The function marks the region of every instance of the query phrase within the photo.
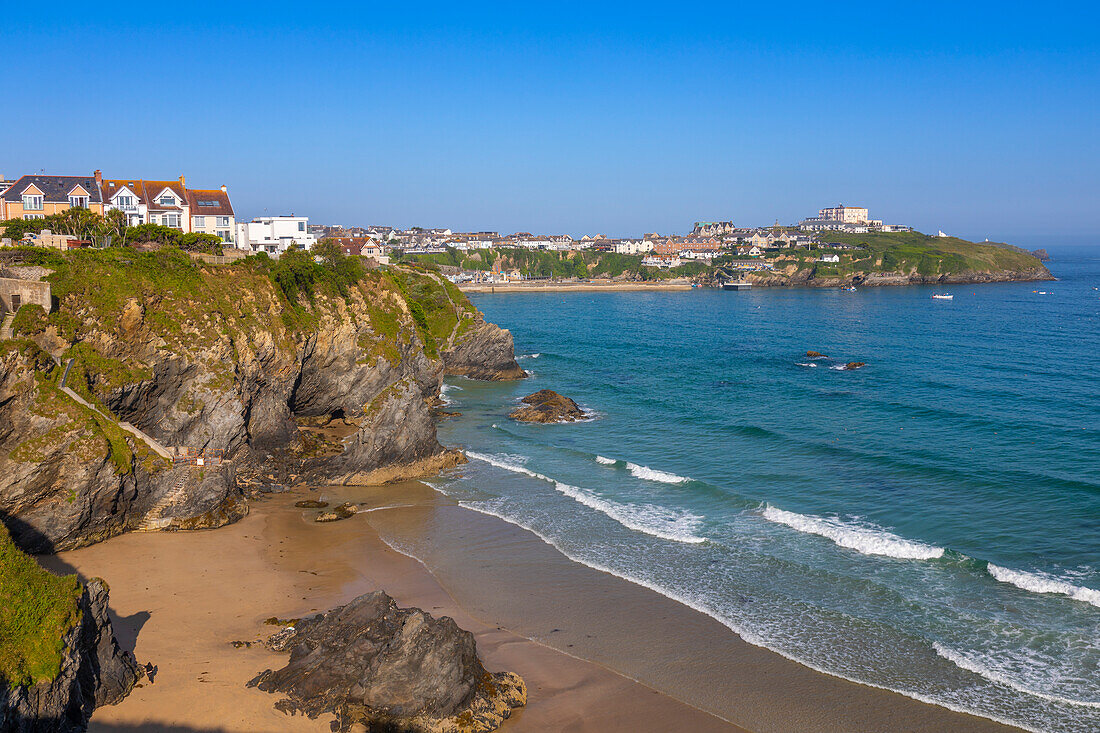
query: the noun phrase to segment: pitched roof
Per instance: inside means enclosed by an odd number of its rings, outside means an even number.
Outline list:
[[[17,202],[21,201],[22,193],[28,186],[33,185],[42,193],[45,202],[57,202],[68,203],[68,196],[70,191],[77,186],[84,188],[88,193],[90,203],[101,203],[100,192],[93,176],[26,175],[21,177],[0,196],[4,201]]]
[[[205,190],[188,189],[187,192],[192,216],[214,215],[225,216],[233,216],[234,212],[227,193],[221,189]]]
[[[144,189],[142,196],[145,203],[152,208],[163,209],[170,209],[174,210],[175,207],[163,207],[159,205],[153,206],[155,198],[166,188],[170,189],[181,203],[187,201],[187,194],[186,190],[180,181],[153,181],[143,180],[140,182]]]
[[[103,179],[101,183],[101,187],[102,201],[109,202],[114,195],[123,187],[127,188],[132,191],[139,201],[144,203],[144,191],[142,187],[142,183],[140,179]]]

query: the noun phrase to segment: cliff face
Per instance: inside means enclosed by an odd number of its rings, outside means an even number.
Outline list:
[[[248,511],[237,477],[257,475],[275,454],[286,468],[281,480],[378,481],[422,475],[460,460],[439,446],[428,404],[437,398],[444,372],[494,380],[524,376],[512,354],[511,335],[486,322],[459,292],[433,273],[398,270],[365,272],[336,289],[321,282],[310,289],[289,287],[283,277],[301,277],[299,272],[266,272],[263,261],[226,266],[200,266],[177,252],[131,253],[116,251],[26,255],[49,269],[58,309],[12,341],[0,342],[0,513],[23,548],[38,551],[69,549],[130,529],[220,526]],[[157,451],[184,449],[223,459],[201,466],[172,464]],[[151,440],[123,428],[128,422]]]
[[[51,681],[28,685],[11,686],[0,678],[0,731],[7,733],[65,733],[85,730],[93,710],[99,706],[116,704],[128,695],[140,677],[139,668],[131,653],[121,651],[114,636],[108,613],[108,592],[104,583],[96,578],[86,585],[79,601],[79,621],[62,637],[63,649],[59,674]]]

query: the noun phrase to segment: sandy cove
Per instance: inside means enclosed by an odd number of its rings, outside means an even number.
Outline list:
[[[120,705],[96,710],[89,729],[94,733],[133,731],[328,731],[328,720],[285,716],[273,708],[276,697],[244,686],[260,670],[281,666],[285,658],[258,645],[235,650],[231,641],[255,641],[274,629],[262,623],[268,617],[293,618],[333,608],[362,593],[383,588],[401,604],[451,617],[474,634],[487,669],[517,671],[529,686],[529,705],[513,714],[501,731],[863,731],[881,733],[904,731],[1006,732],[1016,729],[817,672],[744,641],[714,619],[645,588],[573,562],[529,532],[504,521],[465,509],[418,482],[379,487],[325,487],[319,491],[297,490],[254,503],[251,514],[236,525],[209,531],[124,535],[90,547],[41,560],[52,569],[103,577],[111,584],[111,604],[121,644],[158,668],[153,685],[146,683]],[[313,523],[314,511],[293,508],[295,500],[321,496],[333,502],[353,501],[362,507],[360,514],[339,523]],[[388,546],[415,549],[426,565]]]
[[[51,570],[105,578],[111,587],[111,610],[119,643],[158,668],[151,685],[146,679],[121,705],[96,709],[89,728],[92,733],[135,731],[211,732],[216,731],[329,731],[330,715],[315,720],[287,716],[273,709],[277,697],[245,686],[247,681],[264,669],[281,667],[286,658],[259,645],[235,649],[232,641],[256,641],[274,630],[262,622],[272,616],[291,618],[326,610],[370,590],[384,589],[403,606],[418,606],[436,615],[448,615],[475,634],[480,655],[489,670],[512,670],[523,677],[529,688],[529,706],[515,712],[502,731],[624,731],[655,730],[738,731],[736,727],[609,670],[479,621],[461,609],[422,564],[385,546],[363,515],[329,525],[311,522],[312,512],[292,507],[297,499],[316,497],[316,492],[297,490],[254,503],[250,515],[234,525],[210,531],[126,534],[87,548],[38,559]]]

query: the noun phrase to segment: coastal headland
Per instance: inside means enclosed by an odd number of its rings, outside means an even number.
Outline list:
[[[1054,278],[1036,254],[1007,244],[969,241],[953,237],[930,236],[915,232],[853,234],[828,231],[819,241],[793,245],[780,238],[765,246],[737,246],[711,242],[705,251],[686,250],[682,255],[657,256],[596,250],[560,251],[517,249],[451,250],[435,254],[405,253],[404,259],[434,266],[468,292],[544,292],[549,290],[595,292],[613,292],[619,290],[683,290],[693,286],[714,287],[733,281],[760,287],[866,287],[916,285],[939,285],[1050,280]],[[676,246],[691,247],[690,242]]]

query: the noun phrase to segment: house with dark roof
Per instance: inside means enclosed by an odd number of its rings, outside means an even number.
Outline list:
[[[104,212],[101,195],[94,176],[62,176],[41,174],[22,176],[0,194],[0,219],[35,219],[62,212],[75,207],[84,207],[96,213]]]
[[[191,220],[191,232],[217,235],[223,242],[234,243],[236,238],[236,225],[233,208],[227,192],[227,187],[223,185],[220,189],[207,190],[187,189],[187,199],[189,204]]]

